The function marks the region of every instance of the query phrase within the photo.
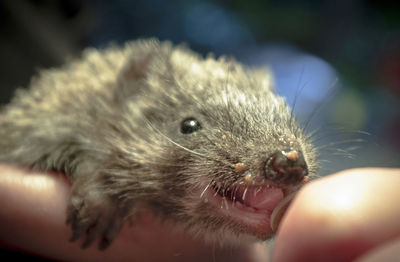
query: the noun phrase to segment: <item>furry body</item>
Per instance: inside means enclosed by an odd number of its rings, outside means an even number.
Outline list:
[[[245,68],[237,62],[209,57],[205,59],[183,47],[173,47],[170,43],[153,40],[139,40],[120,47],[113,46],[103,50],[88,49],[84,53],[82,59],[71,62],[58,69],[46,70],[33,79],[29,89],[18,90],[13,100],[3,111],[0,132],[0,161],[42,170],[52,170],[64,172],[73,178],[72,193],[67,215],[74,233],[72,241],[85,234],[84,247],[99,239],[100,248],[106,248],[118,233],[125,219],[130,216],[134,217],[143,208],[151,210],[163,218],[182,223],[194,234],[213,241],[228,242],[233,238],[252,236],[263,240],[270,236],[270,232],[255,230],[221,213],[200,196],[214,181],[225,181],[229,186],[244,183],[246,175],[250,174],[255,181],[263,177],[261,169],[269,155],[277,149],[292,146],[301,149],[308,166],[309,174],[313,176],[315,167],[315,153],[309,139],[297,125],[283,99],[274,93],[270,72],[266,70]],[[193,117],[201,124],[201,129],[190,134],[182,134],[182,120]],[[243,163],[240,169],[236,163]]]

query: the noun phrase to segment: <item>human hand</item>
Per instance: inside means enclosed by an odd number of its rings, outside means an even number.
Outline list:
[[[368,262],[377,261],[400,261],[400,169],[367,168],[349,170],[314,181],[303,187],[289,208],[281,223],[276,239],[273,262],[326,262],[333,261],[337,262],[346,261]]]
[[[123,261],[127,260],[146,261],[267,261],[267,252],[264,245],[257,244],[236,248],[226,249],[208,246],[199,241],[194,240],[181,231],[176,231],[167,223],[161,224],[150,215],[145,215],[142,221],[132,227],[126,225],[111,247],[103,252],[97,250],[94,246],[86,250],[82,250],[77,243],[67,242],[71,232],[64,222],[66,205],[69,194],[69,187],[61,176],[51,176],[44,174],[27,172],[6,166],[0,166],[0,198],[2,209],[0,209],[0,222],[2,226],[0,230],[0,242],[8,246],[58,260],[69,261]],[[399,170],[378,169],[371,169],[350,170],[315,181],[304,187],[299,193],[282,222],[277,236],[274,260],[279,262],[290,261],[350,261],[363,254],[373,259],[373,255],[367,252],[393,245],[386,253],[400,250],[398,241],[389,241],[400,236],[400,205],[396,204],[399,197],[400,180]],[[395,259],[400,255],[392,254]]]
[[[222,248],[216,245],[206,245],[200,240],[195,240],[181,229],[171,225],[167,222],[162,223],[148,213],[143,214],[142,219],[132,226],[127,223],[109,248],[100,252],[95,244],[87,249],[80,249],[80,243],[68,241],[72,233],[69,227],[65,224],[66,208],[70,193],[70,189],[68,183],[62,175],[31,172],[0,164],[0,247],[17,250],[60,261],[144,261],[148,262],[155,261],[250,261],[258,262],[267,260],[266,249],[262,243],[243,246],[239,248]]]

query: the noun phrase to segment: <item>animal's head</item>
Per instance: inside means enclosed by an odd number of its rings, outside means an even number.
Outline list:
[[[138,178],[146,184],[153,195],[148,198],[148,205],[155,206],[163,215],[185,223],[190,230],[211,240],[239,239],[236,236],[265,239],[271,236],[270,220],[273,210],[283,199],[315,173],[315,151],[308,138],[299,127],[285,101],[274,92],[270,73],[266,70],[246,68],[234,61],[223,58],[216,60],[210,56],[205,59],[183,47],[173,47],[168,43],[161,43],[154,41],[145,41],[133,46],[132,59],[120,76],[116,100],[123,104],[123,115],[127,128],[131,128],[135,137],[124,137],[125,149],[137,166],[133,173],[139,177],[144,173],[148,177]]]

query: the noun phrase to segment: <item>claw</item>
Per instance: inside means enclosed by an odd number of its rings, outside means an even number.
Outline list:
[[[86,232],[86,236],[84,241],[81,246],[82,249],[86,249],[87,248],[98,238],[99,234],[99,229],[98,231],[100,217],[98,216],[93,222],[90,226],[87,227]]]
[[[117,204],[109,199],[90,198],[90,194],[83,197],[77,196],[72,197],[67,210],[67,216],[66,223],[72,228],[72,235],[69,241],[72,242],[77,240],[82,237],[84,238],[81,248],[84,249],[88,248],[94,242],[98,239],[100,239],[99,244],[99,249],[103,250],[107,248],[120,231],[126,213],[119,209]]]
[[[108,239],[107,237],[103,237],[100,241],[98,247],[99,250],[104,250],[109,247],[109,244],[110,246],[112,240]]]
[[[80,237],[82,234],[83,233],[76,231],[78,230],[73,230],[72,235],[69,240],[69,242],[73,242],[80,238]]]
[[[103,239],[105,242],[106,243],[102,243],[103,241],[100,242],[102,247],[106,248],[115,238],[121,230],[122,227],[124,222],[123,217],[124,216],[117,216],[112,224],[110,225],[109,226],[104,234]]]

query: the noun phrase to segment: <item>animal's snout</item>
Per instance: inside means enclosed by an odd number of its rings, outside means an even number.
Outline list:
[[[292,148],[288,148],[290,149],[279,150],[272,154],[267,160],[265,166],[265,175],[268,179],[278,183],[289,184],[294,184],[302,182],[304,178],[308,175],[308,168],[302,152]]]

